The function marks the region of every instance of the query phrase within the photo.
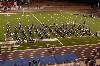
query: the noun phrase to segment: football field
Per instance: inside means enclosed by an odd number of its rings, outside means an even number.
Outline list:
[[[72,45],[76,45],[91,44],[95,44],[100,43],[100,39],[99,35],[98,37],[94,35],[96,32],[100,32],[100,18],[96,17],[91,17],[90,15],[76,12],[65,12],[67,11],[61,12],[63,11],[53,12],[46,11],[42,12],[30,12],[18,13],[8,14],[10,13],[3,14],[5,13],[1,14],[0,15],[0,40],[1,42],[5,40],[5,36],[4,36],[6,29],[7,28],[5,28],[8,23],[10,26],[10,32],[14,33],[15,27],[19,26],[19,22],[22,25],[26,32],[27,28],[25,27],[30,26],[32,25],[30,24],[34,24],[35,25],[35,29],[38,29],[40,33],[44,34],[43,35],[44,40],[45,39],[49,37],[47,36],[46,38],[47,33],[50,37],[49,38],[51,39],[55,38],[58,40],[54,41],[39,41],[31,43],[20,43],[20,47],[16,48],[19,49],[23,50],[26,49],[39,48],[54,47],[58,47]],[[86,34],[86,35],[83,36],[79,35],[77,37],[71,34],[70,36],[66,33],[67,34],[63,33],[63,29],[65,29],[65,28],[62,29],[63,24],[65,27],[65,25],[69,26],[66,28],[66,30],[69,29],[69,30],[72,29],[71,27],[74,26],[75,28],[79,26],[80,25],[86,25],[84,27],[88,28],[90,30],[91,34],[90,36]],[[56,32],[57,36],[52,34],[53,31],[51,32],[47,30],[47,32],[45,27],[40,27],[40,26],[42,25],[40,24],[46,25],[48,28],[48,26],[52,29],[58,29],[62,31],[60,32],[58,32],[55,30],[54,31],[55,34]],[[33,37],[32,35],[32,39],[38,39],[41,37],[36,34],[35,33]],[[35,31],[36,30],[32,30],[33,34]],[[44,31],[45,32],[46,31],[46,34],[43,33],[42,33]],[[51,28],[50,26],[55,26]],[[75,29],[73,28],[72,32]],[[43,29],[45,29],[45,31],[43,30],[42,32],[42,30]],[[60,26],[61,28],[61,29],[59,28]],[[40,28],[42,29],[40,31]],[[64,36],[61,35],[63,34]],[[20,37],[22,36],[21,34]],[[84,23],[85,21],[85,24]]]

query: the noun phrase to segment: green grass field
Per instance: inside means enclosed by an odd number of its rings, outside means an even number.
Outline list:
[[[85,17],[81,15],[74,15],[73,16],[74,12],[28,12],[23,14],[25,15],[23,16],[22,17],[23,13],[9,14],[0,14],[0,40],[1,42],[4,41],[4,30],[3,28],[8,22],[12,27],[18,25],[19,22],[24,25],[30,25],[32,23],[36,23],[34,24],[38,25],[42,22],[43,22],[48,25],[50,25],[54,23],[56,23],[60,25],[61,24],[75,23],[80,24],[84,22],[85,20],[86,22],[86,23],[90,28],[92,32],[92,33],[96,33],[96,31],[100,31],[100,18],[96,17],[97,18],[88,17],[90,16]],[[56,46],[54,47],[59,47],[63,46],[60,44],[62,43],[64,47],[65,46],[72,45],[89,44],[93,44],[100,43],[100,37],[92,36],[80,37],[76,37],[72,36],[71,38],[59,38],[58,37],[59,41],[51,42],[39,42],[28,44],[20,44],[20,48],[19,46],[18,49],[34,48],[38,48],[47,47],[47,43],[49,47]]]

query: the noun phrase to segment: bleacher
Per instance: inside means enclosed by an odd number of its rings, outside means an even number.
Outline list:
[[[0,66],[15,66],[13,65],[19,66],[23,66],[21,65],[26,66],[30,66],[29,63],[30,61],[31,63],[31,65],[35,63],[32,63],[33,60],[37,61],[37,64],[41,66],[51,65],[58,64],[62,64],[63,63],[75,61],[75,59],[79,58],[73,53],[68,53],[70,54],[58,55],[48,56],[42,57],[28,58],[22,58],[24,59],[17,58],[14,60],[8,60],[2,61],[0,62]]]

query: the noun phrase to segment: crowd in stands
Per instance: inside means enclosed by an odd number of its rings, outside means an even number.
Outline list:
[[[88,66],[96,66],[96,62],[97,57],[99,57],[100,55],[100,48],[97,48],[95,52],[92,54],[95,56],[91,56],[85,60],[85,64]],[[98,66],[100,66],[100,65],[97,65]]]

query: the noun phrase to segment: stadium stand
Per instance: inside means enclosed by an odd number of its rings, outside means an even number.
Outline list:
[[[76,58],[77,60],[77,56],[73,53],[69,53],[71,54],[59,55],[50,56],[42,57],[37,57],[32,59],[30,58],[26,58],[20,59],[10,60],[2,61],[0,62],[0,66],[15,66],[16,63],[16,66],[22,66],[20,65],[26,66],[30,66],[33,64],[34,66],[34,63],[32,63],[34,61],[38,62],[36,64],[40,64],[40,66],[44,66],[48,64],[51,64],[60,63],[60,64],[64,62],[68,62],[75,61]],[[31,65],[27,62],[30,62],[31,60],[31,64]]]

